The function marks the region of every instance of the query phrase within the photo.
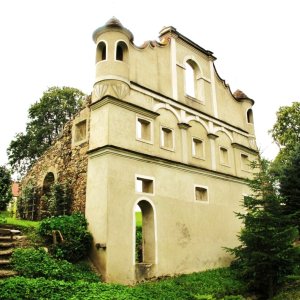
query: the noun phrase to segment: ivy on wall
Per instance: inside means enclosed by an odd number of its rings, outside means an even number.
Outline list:
[[[17,205],[17,209],[19,217],[23,219],[32,220],[38,220],[43,219],[47,217],[54,216],[66,215],[70,214],[70,211],[72,199],[72,194],[71,189],[68,183],[53,183],[50,188],[45,194],[42,189],[30,184],[29,184],[24,188],[21,196],[18,200]]]

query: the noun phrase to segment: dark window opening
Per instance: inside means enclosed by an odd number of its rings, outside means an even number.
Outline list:
[[[117,48],[116,55],[116,59],[120,61],[123,61],[123,50],[122,48],[118,43]]]
[[[104,42],[100,42],[97,47],[96,58],[96,62],[103,61],[101,60],[106,60],[107,53],[106,52],[106,44]]]

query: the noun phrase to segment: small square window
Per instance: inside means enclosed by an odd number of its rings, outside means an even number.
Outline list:
[[[76,124],[75,125],[75,135],[74,139],[75,143],[79,142],[86,139],[86,120],[84,120]]]
[[[162,127],[161,130],[161,146],[166,149],[170,150],[174,150],[174,137],[173,130],[165,127]]]
[[[140,193],[144,193],[153,194],[154,192],[154,183],[153,179],[141,177],[137,176],[136,179],[136,192]]]
[[[138,117],[137,116],[136,129],[136,138],[139,140],[148,142],[152,142],[152,121],[149,120],[144,118]]]
[[[192,155],[197,158],[204,159],[204,142],[201,140],[197,138],[193,138],[192,143]]]
[[[195,200],[198,201],[204,202],[208,202],[208,192],[207,187],[199,186],[195,186]]]
[[[249,171],[250,167],[250,161],[248,155],[244,154],[241,154],[241,166],[242,170],[247,171]]]
[[[228,166],[229,164],[229,158],[228,149],[224,148],[225,147],[220,147],[220,162],[223,166],[224,165]]]

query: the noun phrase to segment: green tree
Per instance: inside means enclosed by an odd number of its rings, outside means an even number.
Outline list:
[[[7,150],[9,163],[14,171],[19,173],[24,174],[37,158],[41,156],[44,152],[55,140],[59,135],[62,130],[65,123],[69,120],[79,111],[82,106],[83,100],[85,96],[80,90],[69,87],[51,87],[46,91],[45,91],[39,101],[35,103],[29,108],[28,115],[29,120],[26,127],[26,133],[18,133],[11,142]]]
[[[277,119],[272,129],[269,131],[277,145],[280,147],[280,151],[275,160],[273,164],[273,170],[278,173],[280,173],[282,168],[288,161],[290,154],[288,154],[294,150],[296,145],[300,145],[300,102],[293,102],[291,106],[284,106],[280,107],[277,113]]]
[[[8,203],[12,198],[12,194],[11,187],[12,183],[10,171],[4,166],[0,166],[0,210],[5,210]]]
[[[258,169],[253,179],[249,181],[249,185],[252,191],[252,195],[244,197],[243,203],[244,211],[236,214],[242,221],[244,226],[240,233],[239,238],[241,245],[227,250],[237,258],[233,264],[238,270],[239,276],[243,279],[250,289],[255,291],[263,295],[264,299],[272,297],[278,287],[283,283],[287,276],[293,273],[299,263],[300,255],[299,248],[292,246],[298,234],[297,228],[290,223],[291,216],[284,213],[284,201],[280,196],[277,190],[276,179],[270,173],[269,163],[264,160],[260,160],[253,166]]]
[[[287,162],[281,170],[281,174],[279,179],[280,183],[280,194],[284,197],[285,205],[285,210],[287,214],[293,215],[292,224],[296,225],[300,233],[300,143],[295,148],[295,150],[291,152],[289,158]]]

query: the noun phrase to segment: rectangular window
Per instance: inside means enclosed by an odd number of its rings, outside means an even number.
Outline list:
[[[76,124],[75,125],[75,137],[74,139],[75,143],[79,142],[86,139],[86,120],[84,120]]]
[[[208,204],[208,191],[207,187],[201,186],[195,186],[195,200],[198,201],[203,202],[207,202]]]
[[[220,147],[220,162],[223,166],[224,165],[228,166],[229,164],[229,160],[228,149],[224,148],[225,147]]]
[[[248,155],[244,154],[241,154],[241,166],[242,170],[247,171],[249,171],[250,167],[250,163]]]
[[[200,159],[204,159],[204,142],[201,140],[197,138],[193,138],[192,141],[192,153],[193,157],[200,158]]]
[[[173,130],[169,128],[165,127],[161,127],[161,147],[170,150],[174,150],[174,137]]]
[[[152,121],[148,119],[140,117],[137,117],[136,122],[136,138],[139,140],[147,142],[152,143]]]
[[[153,194],[154,192],[154,181],[152,178],[146,177],[136,176],[136,181],[135,186],[136,188],[136,192],[141,193]]]

